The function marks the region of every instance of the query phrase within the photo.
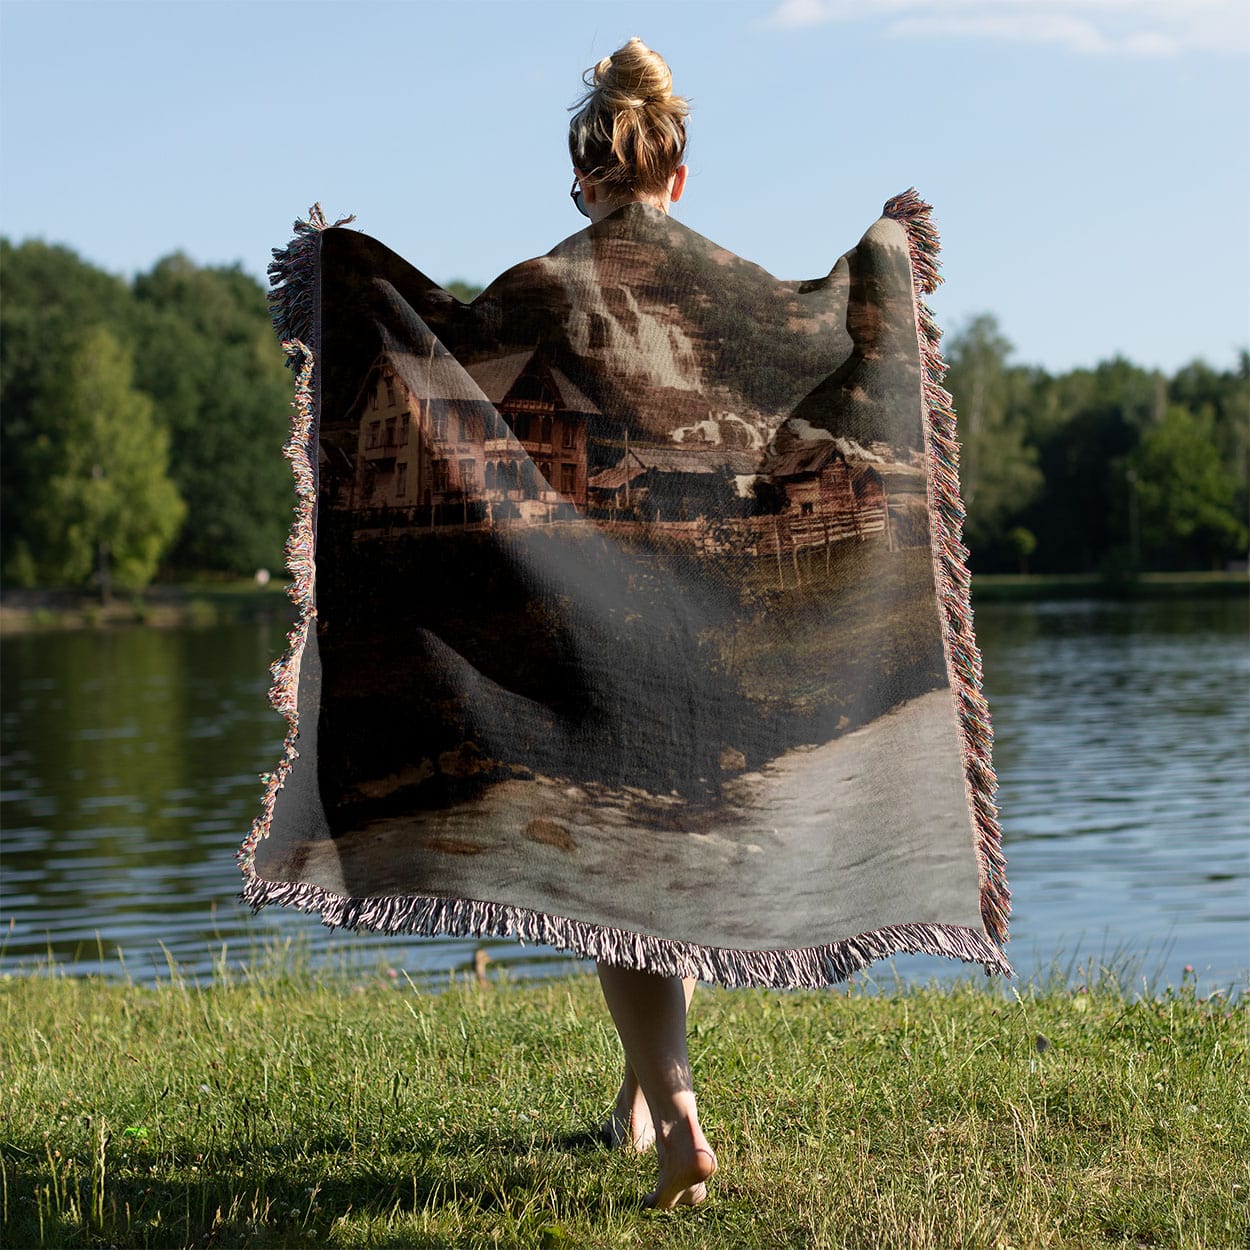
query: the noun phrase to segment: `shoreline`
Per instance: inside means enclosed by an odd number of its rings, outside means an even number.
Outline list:
[[[222,624],[279,619],[293,622],[296,612],[286,593],[287,582],[275,579],[262,586],[254,581],[174,583],[154,586],[134,595],[119,594],[106,606],[97,596],[81,590],[4,588],[0,593],[0,635],[6,637],[19,634],[141,626],[160,628],[205,627]]]
[[[286,595],[286,583],[275,579],[263,587],[251,581],[212,583],[177,583],[156,586],[136,595],[118,596],[107,606],[85,591],[7,588],[0,591],[0,636],[45,632],[142,626],[158,628],[206,627],[215,625],[275,619],[294,622],[295,610]],[[1250,578],[1245,572],[1199,572],[1148,573],[1132,579],[1109,579],[1097,574],[980,574],[973,577],[972,603],[1035,601],[1066,599],[1138,600],[1246,597],[1250,592]]]
[[[1160,599],[1245,597],[1250,591],[1250,576],[1244,571],[1182,572],[1145,573],[1133,578],[1109,578],[1099,574],[978,574],[972,578],[972,597],[974,605],[979,602],[1031,601],[1062,599],[1150,600]]]

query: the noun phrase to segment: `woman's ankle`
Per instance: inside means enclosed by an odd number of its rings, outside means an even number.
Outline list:
[[[660,1169],[657,1187],[645,1199],[645,1205],[666,1208],[678,1205],[696,1205],[706,1198],[706,1183],[717,1170],[717,1159],[701,1129],[696,1114],[657,1126],[656,1148]]]

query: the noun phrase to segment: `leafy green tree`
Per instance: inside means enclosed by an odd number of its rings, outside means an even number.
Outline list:
[[[1036,535],[1039,544],[1032,564],[1036,571],[1094,572],[1131,563],[1130,481],[1127,477],[1128,459],[1148,426],[1161,416],[1166,400],[1164,378],[1118,357],[1091,370],[1076,370],[1052,380],[1048,395],[1034,405],[1033,437],[1036,441],[1045,486],[1019,521]]]
[[[289,429],[291,386],[281,349],[274,339],[263,289],[238,267],[203,269],[180,254],[163,259],[135,281],[136,313],[141,329],[136,356],[138,384],[153,397],[171,436],[171,473],[188,507],[187,520],[171,558],[175,566],[249,574],[259,567],[279,567],[293,504],[290,468],[280,453]]]
[[[1168,392],[1170,400],[1183,406],[1202,420],[1210,422],[1210,435],[1223,463],[1236,483],[1234,513],[1243,519],[1250,515],[1250,352],[1242,350],[1235,369],[1219,372],[1201,361],[1195,361],[1181,369],[1170,382]]]
[[[7,580],[29,583],[34,576],[28,526],[41,484],[29,461],[39,429],[34,413],[37,398],[56,381],[69,348],[90,328],[106,324],[120,340],[129,341],[133,319],[133,300],[127,283],[92,266],[69,249],[34,240],[16,246],[0,238],[0,277],[4,286],[0,305],[0,454],[0,568]]]
[[[1131,482],[1136,485],[1141,550],[1147,563],[1165,569],[1200,566],[1217,567],[1232,556],[1244,557],[1248,531],[1234,508],[1238,482],[1213,441],[1210,416],[1196,416],[1180,405],[1169,406],[1162,422],[1148,430],[1130,459]]]
[[[991,315],[980,315],[950,340],[946,350],[950,366],[944,383],[954,397],[961,442],[960,473],[962,495],[968,510],[964,534],[981,568],[1006,558],[1020,559],[1017,547],[1010,537],[1011,523],[1040,491],[1043,483],[1037,464],[1037,449],[1028,443],[1023,411],[1036,382],[1029,370],[1007,365],[1012,348]]]
[[[28,458],[34,487],[28,537],[31,566],[43,582],[84,584],[95,578],[105,600],[114,586],[130,590],[142,589],[152,578],[162,555],[177,532],[186,510],[167,474],[168,436],[154,421],[152,401],[133,387],[133,360],[109,330],[96,326],[62,357],[58,369],[33,405],[33,417],[38,430]]]
[[[463,279],[453,279],[446,284],[444,289],[463,303],[470,303],[484,288],[480,285],[471,283]]]
[[[1025,527],[1016,526],[1009,531],[1006,537],[1007,543],[1016,554],[1019,561],[1019,571],[1023,574],[1028,574],[1028,560],[1036,549],[1037,543],[1035,535]]]

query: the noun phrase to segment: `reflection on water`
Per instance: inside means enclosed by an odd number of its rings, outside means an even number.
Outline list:
[[[509,942],[330,935],[313,918],[276,908],[253,917],[238,903],[235,852],[257,806],[259,777],[278,757],[282,723],[266,704],[267,664],[283,644],[283,625],[273,622],[195,630],[125,630],[18,636],[0,647],[3,747],[3,856],[0,913],[7,931],[0,967],[10,971],[47,955],[80,971],[119,971],[119,950],[129,974],[140,980],[167,975],[167,956],[192,975],[208,976],[221,953],[243,960],[258,943],[293,933],[309,934],[318,957],[386,963],[436,975],[469,964],[479,944],[519,975],[572,967],[566,956]],[[1243,600],[989,604],[976,614],[997,738],[996,757],[1014,903],[1012,958],[1022,975],[1085,956],[1126,951],[1144,956],[1145,970],[1176,981],[1184,964],[1227,986],[1250,966],[1250,801],[1247,606]],[[904,975],[926,977],[946,971],[945,960],[899,959]]]

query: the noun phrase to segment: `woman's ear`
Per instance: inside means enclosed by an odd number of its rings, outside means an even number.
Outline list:
[[[688,165],[683,164],[678,167],[673,176],[670,187],[669,199],[673,202],[679,201],[685,187],[688,170]]]
[[[589,178],[581,171],[574,166],[574,172],[580,183],[582,192],[583,201],[588,205],[594,203],[596,199],[595,190],[595,184],[593,180]]]

